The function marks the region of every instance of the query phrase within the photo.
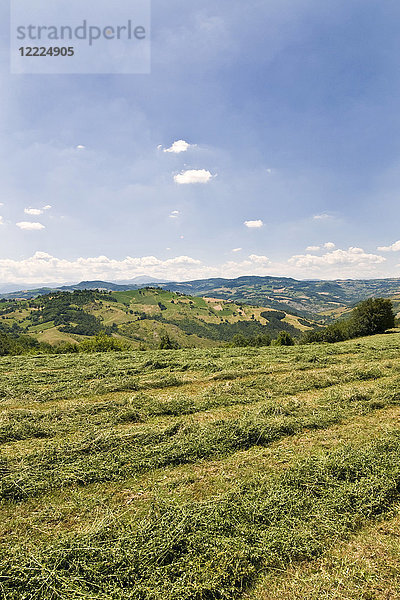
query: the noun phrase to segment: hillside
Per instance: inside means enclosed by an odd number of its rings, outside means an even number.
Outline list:
[[[400,293],[400,279],[364,280],[308,281],[303,281],[287,278],[247,276],[234,279],[214,279],[193,281],[189,282],[160,284],[164,288],[194,295],[202,295],[207,294],[236,302],[259,304],[280,310],[290,310],[307,317],[323,319],[336,316],[361,300],[371,297],[390,297]]]
[[[104,600],[320,600],[397,599],[400,586],[399,506],[400,502],[400,400],[400,333],[328,345],[239,349],[223,348],[95,354],[0,357],[0,468],[0,578],[2,595],[9,600],[66,600],[79,599]]]
[[[162,335],[166,334],[182,347],[204,347],[221,345],[231,341],[235,334],[243,334],[246,338],[267,334],[275,338],[282,329],[295,336],[314,326],[313,322],[285,312],[207,297],[194,297],[155,288],[144,288],[136,290],[105,292],[82,290],[53,293],[28,300],[1,300],[0,305],[0,330],[17,334],[29,334],[39,341],[51,344],[78,343],[87,337],[94,336],[102,331],[126,342],[133,347],[157,348]]]
[[[242,304],[256,305],[297,314],[304,317],[324,321],[333,319],[358,302],[369,297],[391,297],[400,294],[400,279],[313,281],[302,281],[281,277],[265,277],[248,276],[235,279],[210,279],[182,282],[157,283],[157,287],[192,296],[216,298]],[[44,288],[15,292],[1,295],[3,298],[12,299],[23,298],[27,299],[57,291],[70,291],[92,289],[112,291],[126,291],[140,289],[141,285],[134,283],[125,285],[100,281],[88,281],[69,286],[61,286],[55,290]]]

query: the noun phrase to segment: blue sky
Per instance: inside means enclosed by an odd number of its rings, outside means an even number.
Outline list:
[[[213,276],[278,275],[306,278],[334,278],[400,276],[400,151],[400,4],[394,1],[249,0],[245,3],[234,0],[192,2],[152,0],[152,66],[151,75],[9,75],[8,7],[0,7],[3,38],[0,59],[0,173],[2,184],[0,215],[0,283],[38,283],[100,278],[118,280],[145,274],[179,280]]]

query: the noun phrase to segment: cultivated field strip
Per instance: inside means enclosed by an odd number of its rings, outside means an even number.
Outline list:
[[[400,335],[394,334],[338,344],[288,348],[191,350],[102,355],[4,358],[0,360],[2,399],[0,406],[0,590],[7,599],[131,599],[202,600],[239,598],[254,583],[262,570],[268,577],[292,563],[321,556],[335,540],[343,539],[392,509],[400,499]],[[265,591],[261,584],[253,593],[261,600]]]

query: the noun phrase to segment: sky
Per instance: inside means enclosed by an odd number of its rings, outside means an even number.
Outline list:
[[[181,280],[248,275],[274,275],[311,279],[400,277],[400,3],[389,0],[278,0],[152,1],[151,74],[123,75],[12,75],[9,69],[9,2],[1,4],[0,87],[0,285],[72,282],[91,279],[124,280],[144,274],[167,280]]]

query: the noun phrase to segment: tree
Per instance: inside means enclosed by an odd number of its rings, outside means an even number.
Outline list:
[[[268,334],[257,334],[252,340],[252,345],[256,346],[257,347],[270,346],[271,342],[271,336]]]
[[[244,347],[249,346],[249,339],[246,338],[243,334],[239,333],[235,334],[232,340],[232,346],[237,347]]]
[[[391,300],[380,298],[370,298],[360,303],[352,312],[349,318],[338,321],[321,330],[306,332],[301,339],[305,343],[320,341],[332,343],[369,335],[382,334],[387,330],[395,327],[395,316],[393,310],[393,306]]]
[[[280,346],[293,346],[295,343],[292,337],[289,333],[285,331],[281,331],[275,341],[275,345]]]
[[[174,340],[173,340],[169,337],[168,333],[163,333],[160,338],[159,349],[168,350],[177,349],[179,348],[179,344]]]
[[[393,310],[393,305],[390,300],[382,298],[371,298],[362,302],[355,308],[349,321],[349,329],[350,337],[355,337],[379,334],[383,333],[387,330],[395,327],[395,316]]]

